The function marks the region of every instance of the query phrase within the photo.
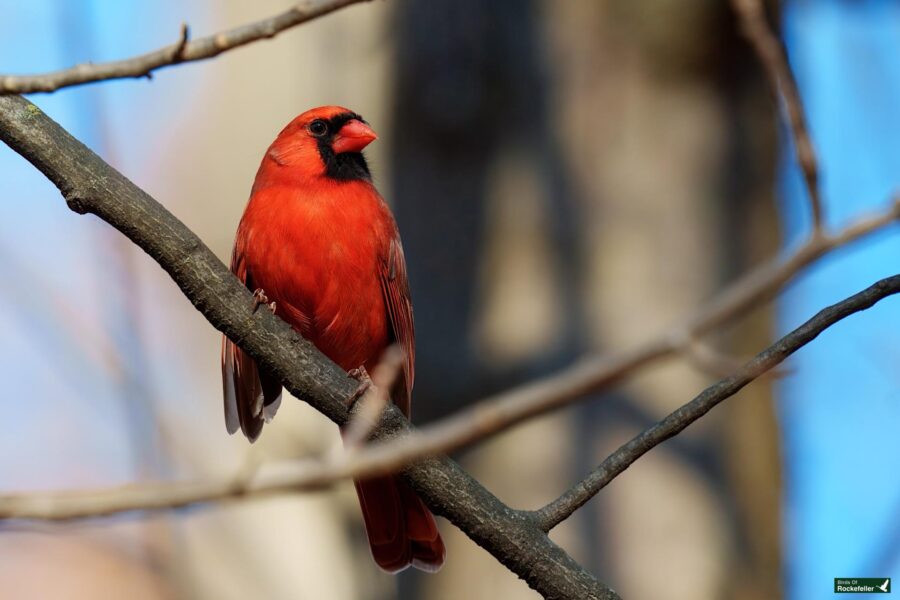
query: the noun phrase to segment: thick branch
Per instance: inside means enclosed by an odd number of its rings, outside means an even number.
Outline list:
[[[818,167],[814,149],[809,132],[798,88],[780,41],[769,26],[766,19],[765,10],[761,0],[732,0],[732,5],[740,20],[741,29],[758,55],[775,94],[782,99],[790,127],[796,156],[803,174],[811,206],[814,230],[819,231],[823,224],[823,211],[818,179]]]
[[[350,418],[344,402],[355,390],[358,384],[268,310],[253,311],[252,294],[239,282],[198,237],[156,201],[107,164],[23,97],[0,97],[0,139],[32,163],[59,188],[70,207],[77,212],[95,214],[116,228],[157,261],[169,274],[192,303],[216,327],[249,352],[263,367],[278,377],[289,391],[341,425]],[[406,468],[402,473],[431,509],[444,516],[546,598],[617,598],[616,594],[589,574],[521,513],[510,509],[446,457],[423,460]],[[409,423],[395,407],[388,406],[374,432],[376,438],[389,438],[409,428]]]
[[[365,0],[307,0],[284,12],[268,18],[195,40],[189,42],[187,26],[183,26],[178,42],[152,52],[128,59],[98,64],[86,63],[62,70],[44,74],[16,76],[10,75],[0,75],[0,94],[50,92],[66,87],[104,80],[145,77],[150,77],[153,72],[167,66],[211,58],[230,50],[262,39],[271,38],[283,31],[344,7]]]
[[[544,531],[548,531],[567,518],[639,458],[656,446],[679,433],[704,415],[721,402],[735,394],[752,381],[816,338],[819,334],[839,321],[855,313],[868,309],[885,297],[900,293],[900,274],[881,280],[868,288],[838,303],[824,309],[812,318],[746,363],[738,372],[708,388],[690,402],[684,405],[616,450],[582,481],[568,490],[560,498],[535,512],[535,517]]]

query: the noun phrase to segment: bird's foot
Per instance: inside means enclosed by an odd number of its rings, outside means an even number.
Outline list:
[[[355,404],[373,385],[372,380],[364,366],[361,366],[349,371],[348,375],[359,382],[359,386],[347,400],[347,406],[352,409]]]
[[[276,311],[276,304],[273,300],[271,303],[262,288],[257,288],[253,293],[254,302],[252,311],[255,313],[261,305],[266,305],[274,315]]]

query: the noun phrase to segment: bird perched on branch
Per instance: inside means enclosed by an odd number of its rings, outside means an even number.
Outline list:
[[[339,106],[324,106],[299,115],[283,129],[264,156],[252,187],[250,199],[238,228],[230,269],[253,291],[258,302],[272,303],[269,307],[345,371],[374,369],[387,346],[398,343],[405,356],[399,379],[391,391],[391,399],[408,418],[414,375],[414,327],[405,261],[396,223],[385,201],[374,187],[362,150],[377,136],[360,115]],[[438,571],[446,553],[432,514],[406,483],[396,476],[379,476],[355,482],[373,556],[380,568],[394,573],[411,565],[427,571]],[[281,384],[229,339],[223,338],[222,362],[226,423],[229,434],[240,428],[252,443],[259,435],[264,423],[273,417],[280,402]]]

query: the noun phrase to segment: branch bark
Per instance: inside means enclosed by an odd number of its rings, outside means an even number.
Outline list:
[[[284,383],[289,391],[341,425],[351,417],[344,402],[355,390],[358,383],[316,350],[314,346],[269,311],[253,311],[252,295],[199,238],[160,204],[101,159],[31,103],[19,96],[0,97],[0,138],[48,177],[59,189],[71,209],[82,214],[91,212],[116,228],[158,262],[210,323],[237,343]],[[586,571],[543,533],[526,513],[507,507],[447,457],[429,458],[406,467],[401,473],[435,513],[445,517],[546,598],[619,598],[613,591]],[[373,436],[382,440],[407,432],[411,425],[394,406],[385,408]]]
[[[684,405],[616,450],[583,480],[568,490],[559,498],[534,513],[536,519],[544,531],[549,531],[572,514],[639,458],[664,441],[678,434],[721,402],[735,394],[752,381],[816,338],[822,332],[844,318],[871,307],[881,299],[900,292],[900,274],[881,280],[864,290],[821,311],[805,323],[757,355],[734,374],[709,387],[690,402]]]
[[[769,25],[766,18],[765,9],[761,0],[732,0],[732,5],[740,21],[741,30],[753,47],[759,57],[776,97],[781,97],[791,131],[795,153],[804,178],[810,202],[814,232],[821,230],[823,226],[823,209],[818,180],[818,165],[797,84],[789,66],[782,44]]]
[[[45,74],[16,76],[12,75],[0,75],[0,95],[55,91],[59,89],[98,81],[129,78],[151,77],[153,72],[168,66],[212,58],[222,53],[262,39],[272,38],[281,32],[344,7],[369,0],[307,0],[280,14],[192,41],[188,40],[188,28],[184,24],[177,42],[146,54],[122,60],[97,64],[87,63]]]

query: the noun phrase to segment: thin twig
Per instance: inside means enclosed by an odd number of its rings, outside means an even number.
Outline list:
[[[690,402],[684,405],[616,450],[583,480],[565,492],[561,497],[535,512],[534,517],[544,531],[549,531],[568,517],[638,459],[653,448],[679,433],[724,400],[734,395],[749,383],[813,340],[822,332],[844,318],[871,307],[881,299],[900,292],[900,274],[881,280],[864,290],[821,311],[812,318],[746,363],[738,372],[708,388]]]
[[[185,53],[190,39],[190,29],[188,23],[182,23],[181,25],[179,42],[174,46],[171,58],[171,64],[177,64],[185,61],[186,57]],[[147,76],[151,75],[148,71]]]
[[[187,24],[183,24],[177,42],[149,53],[127,59],[97,64],[89,63],[79,64],[70,68],[43,74],[27,75],[0,75],[0,94],[51,92],[66,87],[107,80],[130,78],[151,77],[153,72],[168,66],[212,58],[222,53],[256,41],[273,37],[281,32],[347,6],[369,0],[308,0],[284,12],[262,20],[191,41]]]
[[[378,364],[371,375],[371,385],[359,402],[359,406],[343,431],[343,442],[346,450],[353,450],[360,446],[366,441],[377,426],[384,410],[390,401],[390,392],[397,380],[405,360],[403,352],[398,345],[392,344],[384,352]]]
[[[0,519],[17,519],[51,521],[65,521],[106,516],[131,511],[149,511],[179,508],[196,504],[226,502],[240,499],[263,498],[279,494],[321,490],[342,480],[372,473],[378,461],[378,453],[343,453],[330,460],[323,461],[310,459],[279,462],[261,467],[255,464],[248,464],[235,476],[199,482],[180,482],[128,485],[88,491],[60,492],[46,492],[0,495]]]
[[[896,194],[882,211],[861,217],[834,233],[823,232],[812,236],[786,257],[777,257],[753,269],[728,286],[707,303],[699,307],[678,327],[673,328],[669,334],[683,345],[689,338],[702,336],[745,314],[765,300],[770,298],[807,266],[828,253],[883,229],[900,221],[900,194]]]
[[[733,7],[739,18],[742,32],[749,41],[758,55],[775,94],[781,98],[790,125],[796,157],[804,177],[811,207],[814,234],[823,228],[823,209],[818,179],[818,166],[797,84],[789,66],[782,44],[769,25],[766,18],[765,9],[761,0],[732,0]]]

